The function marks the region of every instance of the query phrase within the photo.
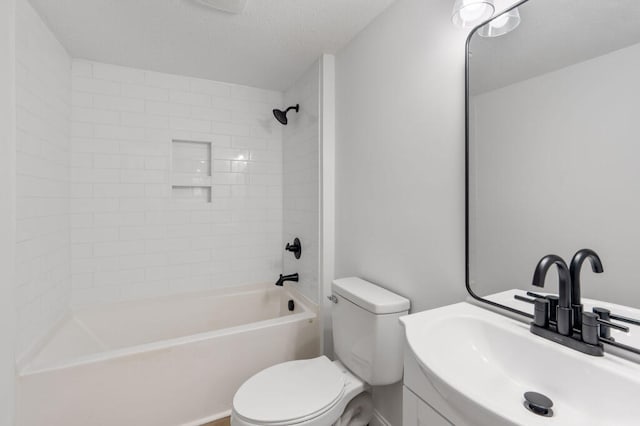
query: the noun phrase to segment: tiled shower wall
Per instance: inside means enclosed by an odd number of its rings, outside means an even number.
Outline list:
[[[295,237],[300,238],[303,247],[301,259],[296,259],[290,252],[284,255],[284,267],[286,273],[300,273],[299,287],[310,300],[319,301],[320,248],[319,185],[320,163],[319,156],[320,149],[319,110],[319,64],[315,62],[285,94],[285,106],[300,104],[300,111],[297,115],[294,110],[289,112],[289,123],[284,130],[284,168],[284,239],[291,243]]]
[[[120,67],[75,59],[72,72],[71,221],[73,304],[100,303],[275,280],[282,269],[282,128],[273,118],[271,109],[282,104],[282,93],[205,80]],[[203,184],[197,188],[188,188],[175,172],[188,170],[192,166],[192,173],[201,175]],[[205,162],[210,151],[210,173],[197,167],[200,161]],[[201,144],[177,144],[173,141],[205,142]],[[176,150],[179,145],[188,149]]]
[[[66,310],[71,291],[70,274],[69,181],[70,85],[71,59],[64,48],[48,29],[26,0],[17,0],[16,5],[16,102],[17,106],[16,175],[16,300],[18,315],[16,352],[19,358],[39,338],[49,331]]]

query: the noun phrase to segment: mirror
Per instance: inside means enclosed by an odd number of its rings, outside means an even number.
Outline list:
[[[467,286],[472,295],[519,309],[524,305],[508,298],[495,295],[514,290],[558,293],[557,273],[550,271],[544,289],[530,286],[535,265],[546,254],[558,254],[569,264],[575,252],[583,248],[594,249],[603,261],[604,273],[594,275],[587,261],[581,271],[582,297],[640,308],[640,0],[530,0],[517,4],[521,22],[514,30],[498,37],[482,37],[477,29],[468,38],[467,55]]]

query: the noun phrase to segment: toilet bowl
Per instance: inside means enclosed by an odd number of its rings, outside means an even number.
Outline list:
[[[231,426],[366,426],[373,416],[373,405],[369,391],[371,386],[392,384],[402,380],[403,364],[403,336],[399,318],[407,314],[410,306],[409,300],[364,280],[353,277],[336,280],[332,283],[332,308],[333,341],[337,360],[332,361],[324,355],[313,359],[284,362],[261,371],[243,383],[234,396],[231,422]]]
[[[325,355],[314,359],[287,362],[265,369],[251,378],[242,385],[234,396],[232,418],[232,426],[261,426],[265,425],[278,426],[293,425],[316,426],[341,425],[357,425],[357,419],[361,419],[360,425],[367,425],[372,415],[373,409],[368,385],[348,371],[339,361],[330,361]]]

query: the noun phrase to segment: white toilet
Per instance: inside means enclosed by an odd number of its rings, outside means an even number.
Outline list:
[[[386,385],[401,381],[403,372],[403,334],[398,318],[407,314],[410,306],[409,300],[359,278],[346,278],[333,281],[332,290],[334,303],[332,312],[333,340],[337,360],[332,362],[325,355],[314,359],[287,362],[270,367],[254,375],[241,386],[234,396],[231,426],[282,426],[289,425],[312,426],[363,426],[368,424],[372,417],[373,407],[369,390],[370,386]]]

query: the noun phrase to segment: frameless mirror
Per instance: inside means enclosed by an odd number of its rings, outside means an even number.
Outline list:
[[[495,37],[481,36],[477,29],[468,40],[467,85],[467,288],[475,296],[517,308],[523,306],[513,299],[513,291],[541,291],[531,285],[534,268],[543,255],[557,254],[569,262],[576,251],[583,248],[594,249],[603,261],[604,273],[595,275],[586,262],[582,272],[582,297],[640,308],[640,0],[530,0],[517,4],[521,23],[509,33]],[[544,292],[558,293],[558,280],[550,270]]]

